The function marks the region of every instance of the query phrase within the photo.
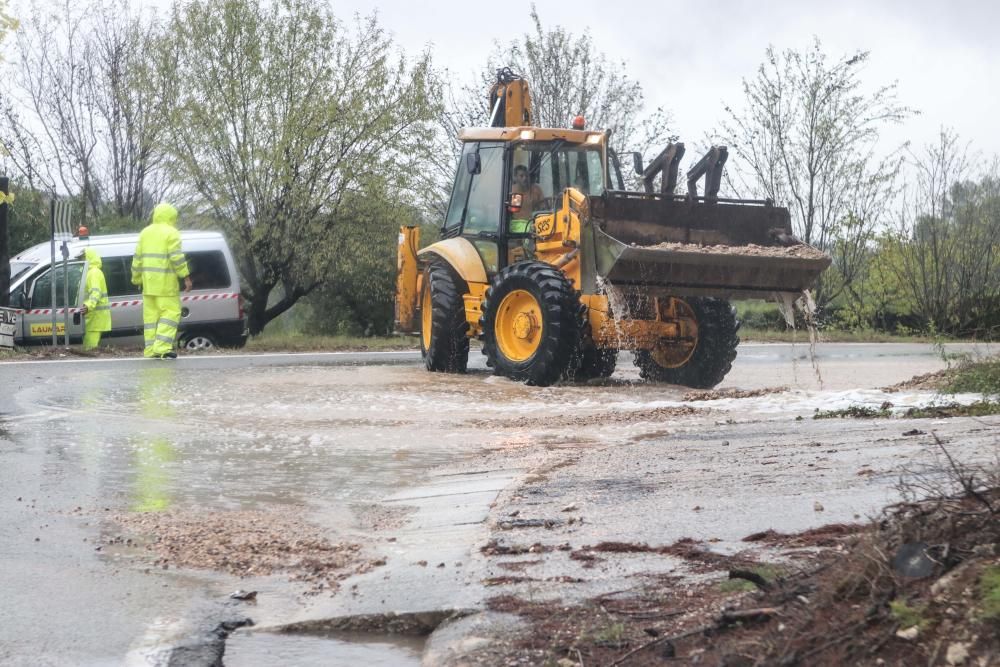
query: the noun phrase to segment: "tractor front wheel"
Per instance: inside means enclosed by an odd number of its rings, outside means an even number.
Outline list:
[[[697,337],[692,351],[689,343],[665,341],[652,350],[637,350],[634,355],[634,363],[640,370],[640,376],[649,380],[705,389],[711,388],[720,383],[729,371],[737,353],[739,322],[736,317],[734,308],[725,300],[713,298],[690,298],[684,300],[697,324]]]
[[[581,304],[572,284],[557,268],[541,262],[523,261],[507,267],[497,274],[486,293],[482,308],[483,353],[487,356],[487,363],[496,374],[537,386],[549,386],[565,376],[574,360],[580,337],[579,313]]]

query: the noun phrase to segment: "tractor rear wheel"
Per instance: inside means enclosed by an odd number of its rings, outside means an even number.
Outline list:
[[[469,351],[468,324],[465,313],[463,294],[465,290],[464,283],[447,264],[441,261],[432,261],[425,270],[421,299],[421,352],[427,369],[436,372],[462,373],[466,371]]]
[[[598,348],[586,344],[580,352],[579,367],[575,370],[574,379],[578,381],[584,381],[596,378],[608,378],[615,372],[618,354],[618,349]]]
[[[693,351],[667,342],[652,350],[637,350],[634,355],[634,363],[640,370],[640,376],[649,380],[664,382],[695,388],[710,389],[722,381],[731,368],[737,353],[739,322],[736,317],[734,308],[725,300],[713,298],[691,298],[683,300],[690,308],[697,323],[698,334]]]
[[[563,273],[551,265],[535,261],[525,261],[508,266],[497,274],[486,293],[482,308],[483,353],[487,356],[487,365],[493,368],[496,374],[537,386],[547,386],[566,376],[574,359],[579,342],[581,328],[579,322],[580,302],[573,286]]]

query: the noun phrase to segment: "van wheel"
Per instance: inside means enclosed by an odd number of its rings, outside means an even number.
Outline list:
[[[187,334],[182,338],[180,347],[186,350],[193,351],[197,351],[210,350],[214,349],[218,346],[215,340],[212,336],[202,333]]]

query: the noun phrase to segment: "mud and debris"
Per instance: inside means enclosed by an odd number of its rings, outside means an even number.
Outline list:
[[[956,371],[953,367],[928,373],[920,374],[906,380],[881,388],[881,391],[888,393],[896,393],[904,391],[920,390],[921,391],[937,391],[943,388],[955,375]]]
[[[355,522],[358,529],[379,532],[394,530],[404,526],[411,516],[417,511],[417,507],[396,504],[392,505],[373,503],[351,505],[355,518]]]
[[[512,428],[557,428],[631,424],[645,422],[657,422],[707,414],[711,411],[706,408],[698,408],[690,406],[667,406],[645,409],[607,411],[588,414],[563,414],[555,415],[548,413],[538,416],[537,421],[524,417],[514,418],[469,420],[466,425],[477,428],[499,429]]]
[[[755,389],[726,388],[706,390],[695,390],[684,393],[681,400],[690,402],[705,401],[725,399],[738,399],[759,397],[782,393],[789,391],[789,386],[767,387]]]
[[[106,543],[134,546],[149,553],[152,567],[163,569],[186,568],[214,570],[241,577],[283,574],[291,581],[305,584],[307,594],[317,594],[324,591],[335,592],[346,577],[367,571],[386,562],[379,559],[365,559],[360,544],[349,542],[332,542],[321,528],[302,519],[300,515],[290,510],[202,512],[196,511],[172,510],[163,512],[116,514],[110,518],[131,536],[117,535],[106,538]]]
[[[814,546],[808,561],[799,561],[795,568],[779,565],[753,570],[729,569],[723,580],[724,562],[717,563],[718,578],[694,585],[643,577],[635,586],[576,602],[530,600],[508,592],[487,599],[487,609],[516,615],[529,621],[521,631],[470,653],[466,665],[513,664],[518,660],[538,664],[662,665],[667,660],[710,665],[793,664],[826,665],[859,664],[910,664],[993,665],[1000,652],[1000,524],[995,511],[1000,507],[1000,489],[963,495],[896,504],[870,525],[834,524],[796,534],[762,533],[745,537],[745,542],[769,542],[787,547]],[[894,566],[894,555],[915,543],[933,552],[931,570],[919,577],[903,575]],[[606,544],[603,554],[658,550],[646,545]],[[745,588],[728,585],[736,580],[746,584]]]

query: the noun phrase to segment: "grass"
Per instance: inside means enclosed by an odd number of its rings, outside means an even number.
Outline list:
[[[981,575],[979,583],[980,602],[982,606],[981,616],[984,620],[995,621],[1000,621],[1000,566],[993,565],[986,568]]]
[[[954,374],[943,388],[946,393],[981,393],[985,395],[1000,396],[1000,357],[994,357],[979,361],[967,361],[959,365],[955,370]]]
[[[265,334],[248,340],[244,352],[315,352],[338,351],[386,351],[419,349],[419,341],[416,336],[359,337],[292,334]]]
[[[884,404],[880,408],[876,408],[862,405],[852,405],[847,408],[824,411],[817,410],[813,415],[813,419],[850,418],[856,418],[860,419],[869,418],[887,418],[891,417],[890,405]]]
[[[912,607],[902,600],[894,600],[890,602],[890,611],[892,616],[899,624],[900,629],[907,629],[915,626],[922,630],[929,623],[923,616],[924,607]]]
[[[819,342],[836,343],[845,342],[868,343],[929,343],[940,341],[939,337],[933,338],[929,336],[894,334],[869,330],[848,330],[824,329],[819,331]],[[791,330],[762,329],[749,327],[742,327],[739,333],[741,340],[745,342],[793,342],[809,343],[808,331],[803,329]]]
[[[961,405],[954,403],[939,405],[933,405],[921,408],[911,408],[901,415],[905,418],[942,418],[964,416],[979,417],[1000,414],[1000,402],[987,400],[983,400],[966,405]]]
[[[1000,414],[1000,401],[984,400],[965,405],[955,403],[939,404],[922,407],[913,407],[908,409],[899,416],[902,418],[932,418],[936,419],[954,417],[979,417]],[[813,414],[813,419],[851,418],[860,419],[892,418],[891,403],[885,403],[878,408],[862,405],[854,405],[841,409],[822,411],[818,410]]]

